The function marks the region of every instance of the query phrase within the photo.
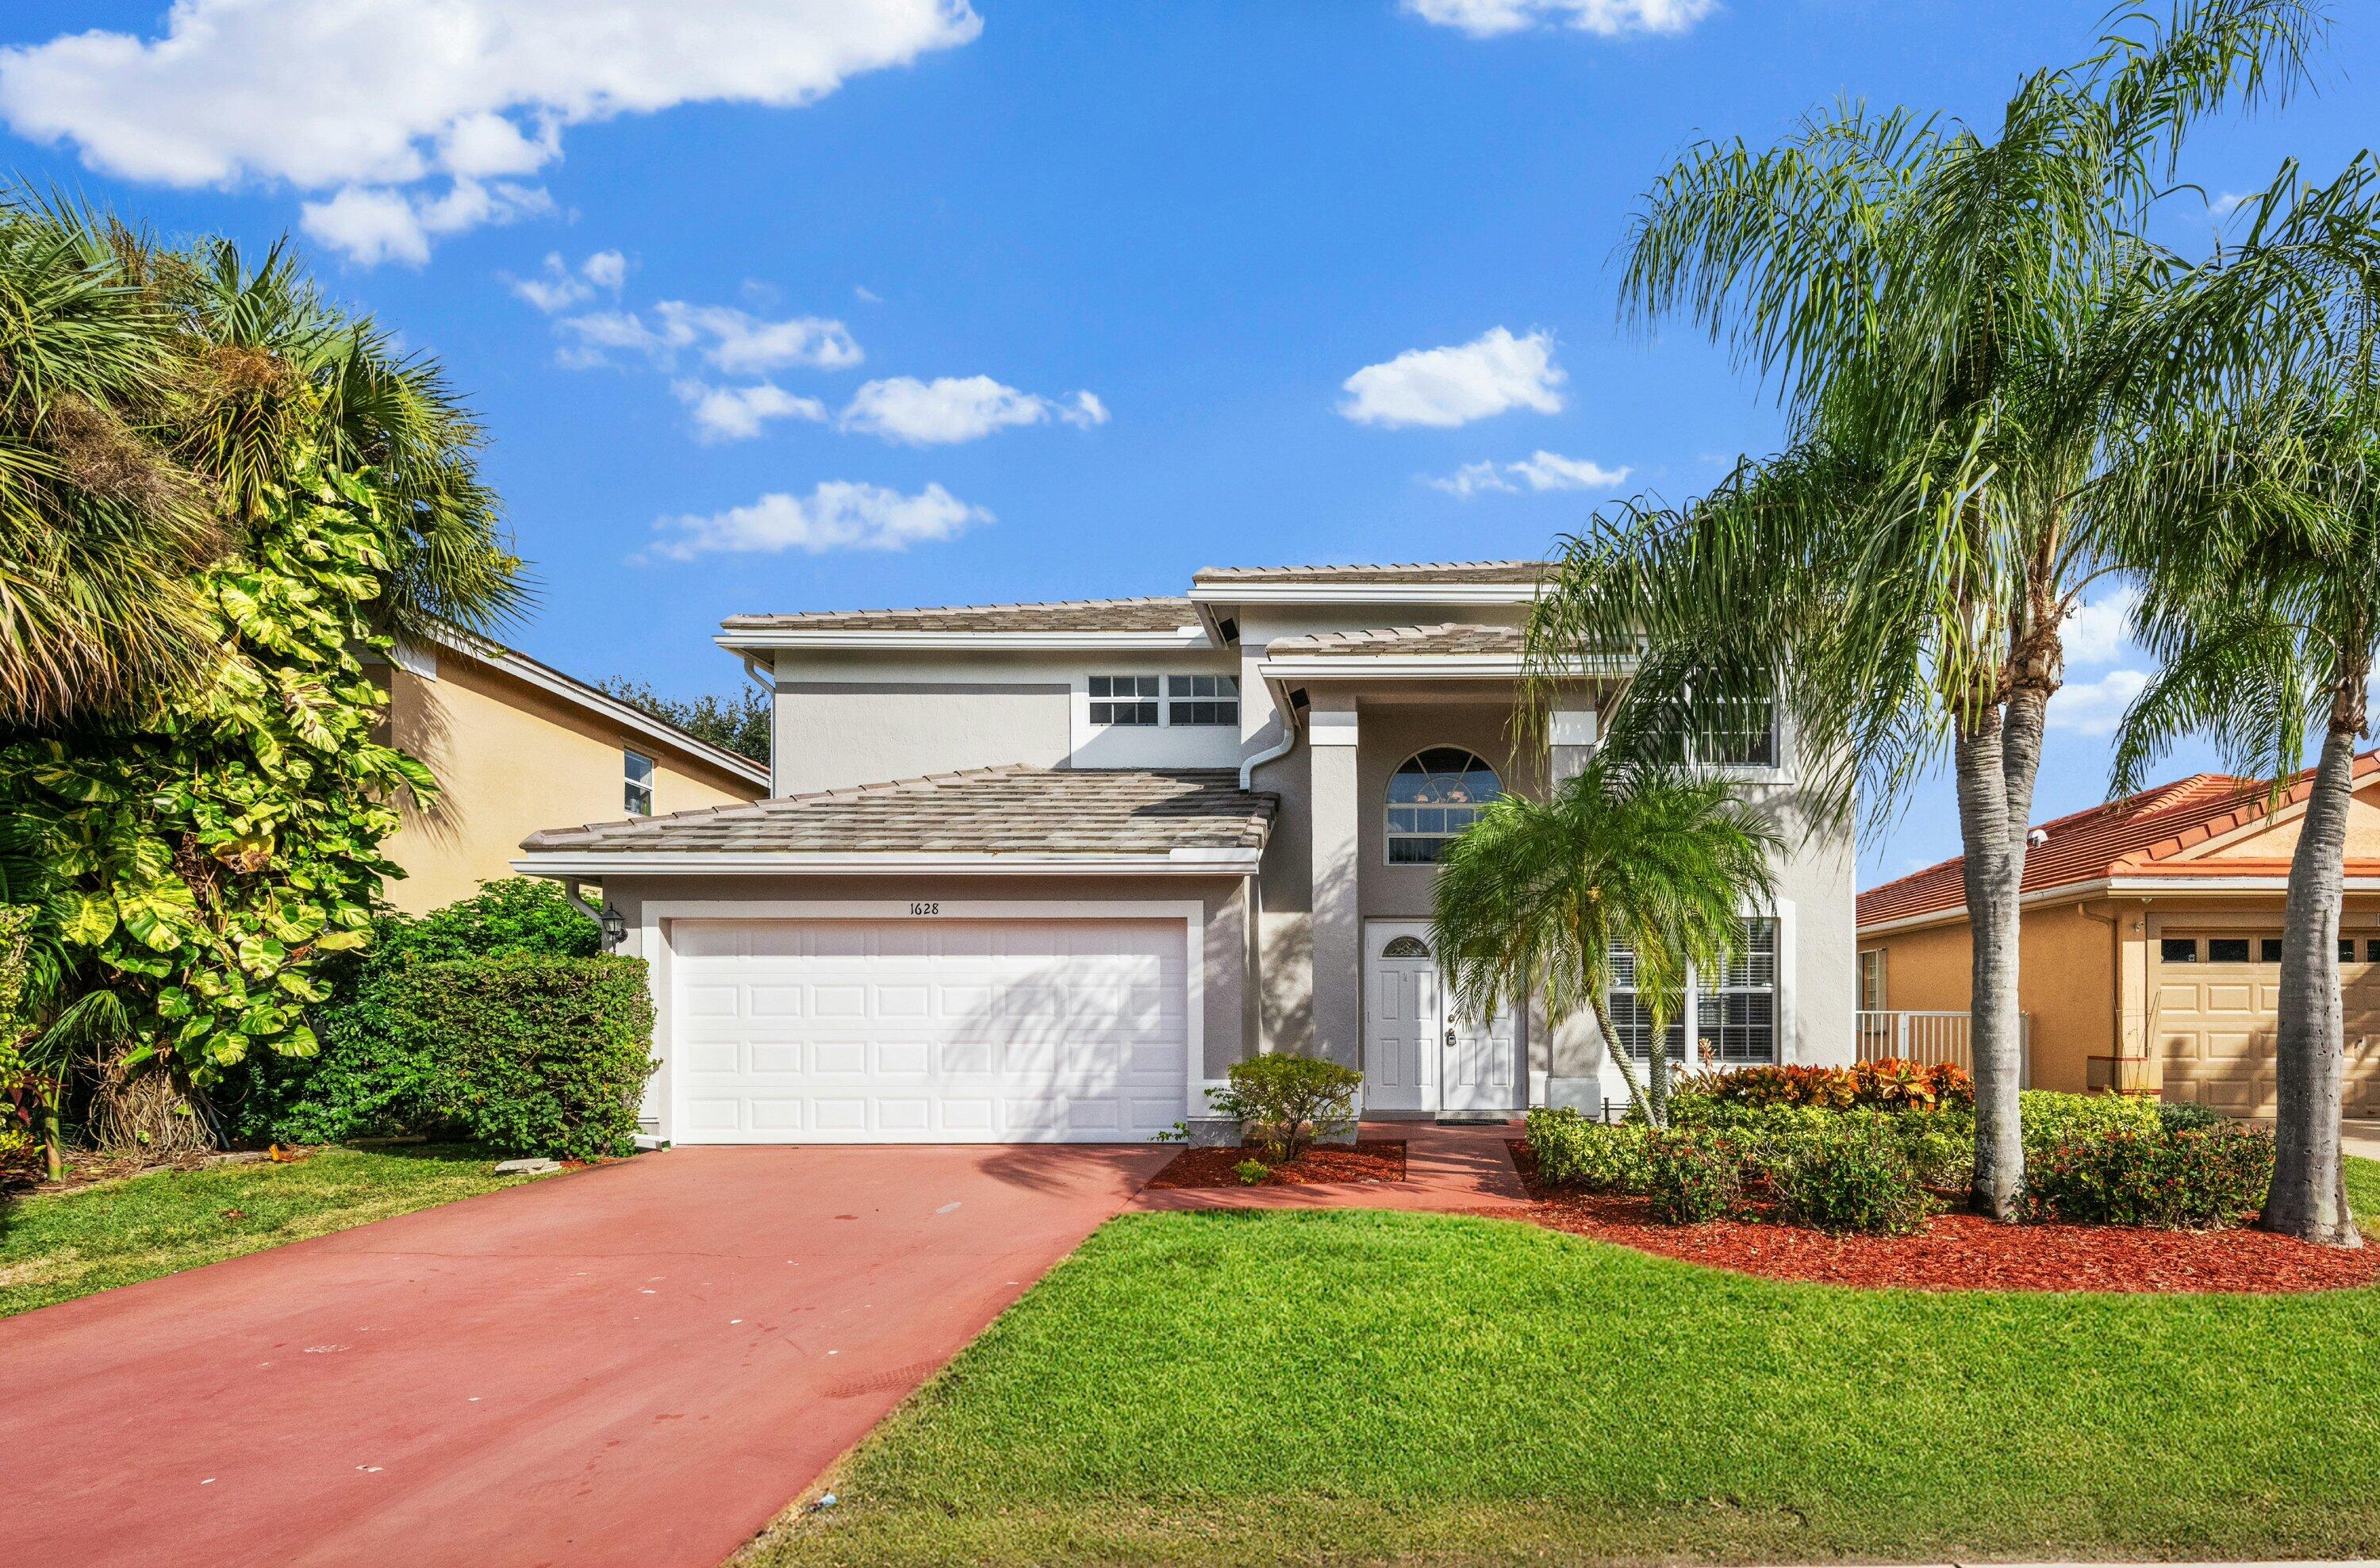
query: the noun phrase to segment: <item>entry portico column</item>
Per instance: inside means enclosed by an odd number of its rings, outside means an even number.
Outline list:
[[[1309,718],[1312,996],[1313,1038],[1317,1053],[1352,1067],[1361,1067],[1362,996],[1357,841],[1360,817],[1357,711],[1353,698],[1317,693]]]

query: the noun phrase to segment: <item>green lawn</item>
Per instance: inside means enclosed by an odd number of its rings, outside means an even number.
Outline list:
[[[833,1478],[840,1506],[765,1538],[751,1558],[763,1563],[1508,1562],[1588,1557],[1806,1562],[1835,1558],[2346,1556],[2380,1553],[2380,1290],[2271,1298],[1924,1295],[1773,1283],[1671,1262],[1509,1222],[1348,1212],[1128,1216],[1099,1232],[869,1441]],[[2358,1208],[2380,1215],[2380,1167],[2356,1162]]]
[[[507,1186],[529,1178],[494,1176],[491,1161],[465,1150],[417,1148],[399,1151],[327,1150],[295,1163],[224,1166],[196,1173],[159,1173],[72,1193],[0,1203],[0,1317]]]

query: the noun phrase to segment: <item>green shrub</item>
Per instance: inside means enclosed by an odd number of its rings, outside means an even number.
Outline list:
[[[630,1150],[645,1082],[658,1065],[650,1052],[652,1015],[643,961],[625,957],[570,958],[518,956],[407,965],[376,980],[370,995],[400,1051],[431,1065],[419,1114],[431,1124],[506,1154],[585,1158]]]
[[[557,885],[539,879],[515,878],[483,882],[476,895],[419,918],[388,911],[375,918],[370,949],[325,966],[333,998],[311,1012],[319,1051],[302,1059],[252,1054],[235,1087],[223,1097],[234,1138],[243,1142],[328,1143],[391,1134],[459,1132],[439,1108],[455,1099],[446,1087],[448,1065],[434,1042],[389,1012],[388,979],[421,964],[540,957],[590,960],[601,954],[601,929],[569,904]]]
[[[2071,1136],[2122,1130],[2149,1133],[2160,1127],[2159,1102],[2143,1098],[2107,1093],[2080,1094],[2029,1090],[2021,1095],[2021,1124],[2029,1161],[2034,1149],[2046,1149]]]
[[[2271,1183],[2275,1157],[2272,1135],[2262,1129],[2227,1123],[2208,1128],[2168,1132],[2153,1123],[2145,1132],[2130,1126],[2071,1132],[2038,1153],[2028,1151],[2024,1202],[2029,1218],[2066,1222],[2176,1229],[2220,1229],[2239,1225],[2263,1202]]]
[[[602,954],[599,925],[569,903],[559,884],[544,879],[515,877],[481,881],[477,894],[417,918],[390,913],[376,921],[368,963],[381,968],[407,960],[448,961],[526,954],[590,958]]]
[[[1240,1121],[1244,1136],[1254,1136],[1275,1163],[1294,1161],[1313,1139],[1343,1133],[1354,1125],[1354,1101],[1364,1077],[1355,1070],[1327,1060],[1284,1053],[1258,1055],[1230,1066],[1228,1088],[1209,1095],[1216,1113]]]
[[[2157,1107],[2157,1117],[2162,1129],[2169,1133],[2184,1131],[2204,1131],[2226,1124],[2227,1118],[2217,1112],[2199,1104],[2185,1102],[2160,1102]]]
[[[1249,1159],[1238,1162],[1233,1168],[1234,1173],[1240,1183],[1245,1185],[1261,1185],[1270,1173],[1270,1167],[1257,1160]]]
[[[1587,1119],[1572,1109],[1539,1109],[1529,1112],[1525,1126],[1539,1179],[1548,1185],[1578,1188],[1588,1192],[1641,1194],[1646,1190],[1649,1175],[1646,1154],[1647,1128],[1640,1124],[1607,1124]]]
[[[1929,1207],[1917,1170],[1897,1128],[1886,1118],[1864,1118],[1806,1138],[1788,1155],[1769,1168],[1779,1220],[1828,1232],[1904,1235],[1922,1228]]]
[[[1655,1218],[1670,1224],[1693,1224],[1726,1217],[1734,1212],[1742,1196],[1742,1148],[1726,1133],[1694,1129],[1650,1130],[1645,1138],[1648,1191]]]

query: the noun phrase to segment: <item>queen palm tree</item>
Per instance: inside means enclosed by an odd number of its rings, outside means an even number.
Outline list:
[[[1726,781],[1604,752],[1541,801],[1509,794],[1485,808],[1474,826],[1448,846],[1436,881],[1432,942],[1462,1012],[1481,1017],[1541,998],[1550,1026],[1589,1010],[1639,1112],[1654,1125],[1666,1124],[1670,1093],[1665,1031],[1682,1010],[1689,966],[1715,974],[1742,954],[1744,916],[1774,902],[1770,861],[1779,841]],[[1640,1083],[1609,1010],[1609,998],[1619,966],[1626,961],[1649,1022],[1649,1088]]]
[[[91,253],[79,221],[62,210],[0,195],[0,728],[63,729],[134,710],[205,662],[209,654],[189,582],[221,547],[222,536],[200,487],[158,439],[177,372],[170,315],[110,255]]]
[[[2367,155],[2329,186],[2305,189],[2289,168],[2262,201],[2243,248],[2182,281],[2174,342],[2181,359],[2213,367],[2229,394],[2185,419],[2154,427],[2109,478],[2112,547],[2142,565],[2134,632],[2161,665],[2127,712],[2114,760],[2112,790],[2130,794],[2176,740],[2193,732],[2212,737],[2237,772],[2270,778],[2276,797],[2318,745],[2287,883],[2277,1044],[2277,1172],[2259,1223],[2315,1243],[2360,1246],[2344,1184],[2339,1138],[2345,1074],[2337,945],[2356,745],[2368,731],[2368,690],[2380,641],[2380,173]]]
[[[1962,125],[1844,104],[1764,153],[1737,142],[1694,147],[1651,190],[1636,224],[1623,280],[1624,309],[1642,323],[1683,312],[1779,389],[1790,444],[1681,511],[1625,510],[1569,542],[1530,627],[1533,665],[1553,679],[1586,648],[1638,654],[1641,667],[1609,744],[1656,746],[1757,704],[1784,707],[1806,796],[1822,813],[1847,818],[1862,792],[1878,820],[1947,753],[1955,772],[1973,950],[1977,1207],[2012,1220],[2022,1173],[2017,904],[2046,709],[2062,676],[2061,625],[2107,563],[2091,499],[2110,445],[2174,364],[2139,327],[2176,263],[2138,237],[2190,126],[2230,102],[2277,98],[2300,79],[2323,19],[2310,0],[2187,0],[2164,29],[2125,14],[2089,61],[2023,79],[1989,138]]]

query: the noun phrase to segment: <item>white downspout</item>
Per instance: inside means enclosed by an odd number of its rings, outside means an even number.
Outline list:
[[[1293,708],[1283,705],[1282,713],[1285,734],[1276,745],[1245,759],[1240,768],[1239,787],[1243,792],[1253,789],[1253,776],[1256,769],[1287,756],[1294,748],[1299,729]]]

